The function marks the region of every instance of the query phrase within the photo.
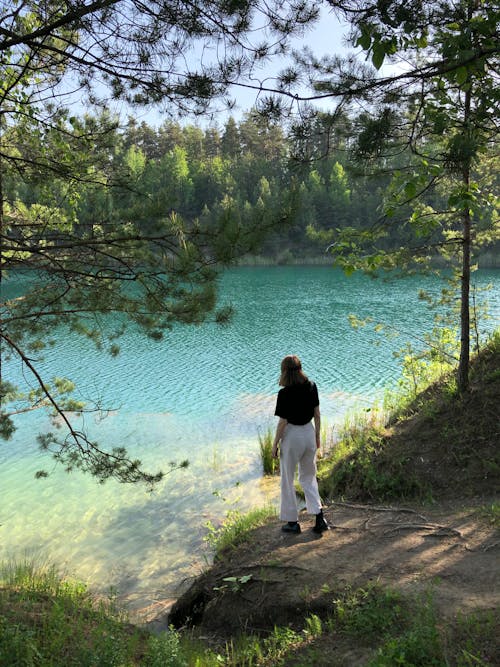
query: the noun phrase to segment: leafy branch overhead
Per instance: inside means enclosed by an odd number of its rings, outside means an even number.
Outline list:
[[[120,337],[130,325],[157,341],[176,324],[199,324],[209,317],[223,325],[231,316],[230,305],[217,305],[217,277],[220,269],[242,254],[254,250],[265,234],[288,215],[289,197],[261,176],[253,192],[237,192],[230,174],[231,160],[188,161],[186,149],[174,146],[158,158],[149,158],[133,144],[123,145],[133,134],[133,126],[127,136],[113,129],[114,154],[97,179],[74,181],[71,200],[66,197],[67,180],[53,176],[48,187],[35,174],[6,171],[2,253],[3,269],[28,275],[28,289],[12,295],[7,279],[2,307],[2,360],[19,359],[30,378],[29,390],[18,390],[5,382],[2,403],[2,433],[9,438],[14,432],[13,418],[23,411],[47,407],[57,415],[57,425],[64,426],[67,436],[44,435],[40,444],[69,470],[77,467],[92,472],[100,481],[112,476],[123,481],[143,481],[150,485],[163,475],[147,473],[120,447],[108,453],[73,426],[72,413],[98,409],[105,412],[104,406],[89,407],[70,398],[71,385],[44,379],[37,368],[40,357],[63,330],[89,338],[97,347],[118,355]],[[20,142],[16,146],[18,156],[26,149]],[[220,182],[212,182],[218,165]],[[16,135],[10,131],[3,136],[13,141]]]

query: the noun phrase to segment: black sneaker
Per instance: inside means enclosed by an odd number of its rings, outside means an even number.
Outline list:
[[[289,533],[300,534],[301,530],[300,526],[298,522],[288,522],[288,523],[282,526],[282,531],[285,532]]]
[[[315,525],[312,530],[314,532],[319,534],[330,529],[330,527],[322,515],[321,518],[317,520]]]

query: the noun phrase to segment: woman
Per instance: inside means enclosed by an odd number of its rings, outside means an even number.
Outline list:
[[[286,532],[299,534],[301,530],[298,520],[298,515],[294,481],[295,470],[298,463],[299,475],[299,482],[304,491],[307,511],[317,517],[313,530],[318,533],[330,529],[323,516],[316,477],[316,451],[320,445],[320,416],[318,392],[315,383],[310,381],[302,370],[301,360],[296,355],[288,355],[281,361],[281,373],[279,383],[283,388],[278,392],[275,414],[279,419],[273,445],[272,454],[276,459],[280,442],[281,498],[281,519],[287,522],[281,529]],[[314,428],[311,422],[314,417]]]

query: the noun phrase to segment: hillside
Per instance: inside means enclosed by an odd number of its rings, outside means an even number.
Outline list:
[[[374,500],[385,500],[393,498],[410,498],[431,501],[487,497],[500,489],[500,463],[499,454],[500,432],[499,402],[500,392],[500,343],[498,334],[490,345],[472,360],[470,392],[463,397],[455,395],[450,378],[446,377],[423,392],[405,409],[402,417],[393,420],[384,429],[370,429],[362,444],[342,460],[320,461],[319,473],[323,496],[329,498],[343,496],[351,499]]]

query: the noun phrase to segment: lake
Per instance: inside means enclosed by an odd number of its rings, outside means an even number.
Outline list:
[[[416,294],[421,287],[437,295],[442,285],[436,277],[414,277],[386,282],[357,275],[346,278],[340,271],[326,267],[242,267],[229,270],[221,277],[221,304],[233,304],[236,312],[231,325],[178,326],[160,342],[151,341],[131,329],[121,341],[121,354],[116,358],[97,351],[86,339],[62,335],[55,348],[48,348],[40,365],[47,377],[66,376],[77,382],[76,398],[97,398],[110,411],[106,418],[90,413],[83,420],[90,434],[107,447],[123,445],[152,469],[166,468],[171,460],[190,459],[189,469],[170,473],[151,495],[143,488],[109,482],[102,486],[79,473],[65,474],[37,450],[36,434],[48,428],[48,419],[40,412],[17,417],[17,431],[11,441],[0,443],[0,559],[49,561],[66,573],[87,582],[94,591],[104,592],[112,588],[135,610],[160,604],[176,595],[178,583],[200,572],[212,556],[204,540],[207,521],[219,522],[231,510],[278,502],[277,480],[262,478],[257,435],[275,426],[274,407],[281,358],[289,352],[300,355],[305,371],[319,386],[322,414],[330,428],[342,421],[347,411],[368,406],[381,397],[385,387],[399,378],[399,362],[392,354],[410,340],[415,346],[432,325],[433,315]],[[500,270],[484,270],[474,274],[477,285],[494,284],[488,295],[492,320],[484,322],[489,331],[500,322]],[[351,312],[360,317],[370,316],[401,333],[389,338],[367,327],[354,331],[347,320]],[[22,385],[27,371],[16,361],[4,364],[4,378]],[[34,473],[42,467],[52,472],[48,479],[34,480]],[[2,290],[16,289],[15,281]]]

